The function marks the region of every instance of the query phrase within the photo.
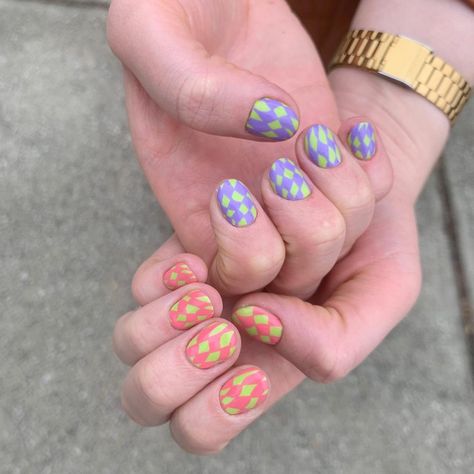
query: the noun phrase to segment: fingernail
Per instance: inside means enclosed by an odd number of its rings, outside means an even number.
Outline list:
[[[207,369],[223,362],[230,358],[235,353],[237,342],[237,336],[232,326],[225,322],[216,322],[207,326],[203,329],[190,340],[186,348],[186,355],[190,362],[195,366],[201,369]]]
[[[219,397],[221,406],[226,413],[233,415],[245,413],[255,408],[260,405],[267,399],[270,389],[270,387],[267,375],[262,370],[255,367],[242,369],[238,372],[223,385],[219,393]]]
[[[297,132],[299,125],[298,117],[294,110],[287,105],[277,100],[267,98],[263,98],[256,101],[253,106],[246,123],[246,129],[249,133],[276,141],[282,141],[290,138]]]
[[[163,282],[165,286],[169,289],[173,290],[183,286],[190,283],[197,281],[197,277],[186,263],[177,263],[165,272],[163,276]]]
[[[263,308],[256,306],[246,306],[238,309],[233,313],[232,318],[233,322],[240,327],[245,330],[248,335],[266,344],[273,345],[277,344],[281,338],[283,330],[282,324],[279,318]]]
[[[322,168],[330,168],[338,166],[342,160],[340,150],[336,142],[334,134],[327,126],[317,124],[310,127],[307,131],[305,136],[304,145],[306,153],[313,163]]]
[[[269,175],[271,185],[274,192],[281,197],[288,200],[300,200],[307,197],[312,193],[300,169],[290,160],[286,158],[280,158],[272,164]]]
[[[245,185],[237,179],[227,179],[220,184],[217,191],[217,195],[220,208],[226,220],[234,226],[239,227],[244,227],[252,224],[255,220],[257,215],[257,211],[250,194]]]
[[[372,125],[368,122],[360,122],[351,129],[347,137],[347,141],[351,149],[353,155],[359,159],[364,160],[369,160],[376,154],[376,144],[375,131]]]
[[[169,317],[171,325],[174,329],[184,330],[213,317],[214,315],[214,309],[211,300],[206,294],[199,290],[194,290],[187,294],[175,303],[169,310]]]

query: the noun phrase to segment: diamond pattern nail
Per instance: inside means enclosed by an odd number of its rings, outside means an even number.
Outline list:
[[[306,153],[313,163],[322,168],[330,168],[338,166],[342,160],[340,150],[336,142],[333,132],[326,126],[317,124],[310,127],[305,134],[304,146]]]
[[[232,316],[232,320],[236,325],[244,330],[249,336],[266,344],[273,345],[277,344],[282,336],[283,328],[282,324],[279,318],[270,312],[258,306],[251,305],[237,309]]]
[[[266,98],[262,98],[255,102],[246,123],[246,129],[249,133],[275,141],[282,141],[290,138],[297,132],[299,125],[299,121],[295,111],[285,104],[277,100]]]
[[[217,191],[217,195],[220,208],[226,220],[234,226],[238,227],[242,227],[250,225],[255,221],[257,214],[257,210],[254,204],[249,191],[243,183],[236,179],[227,179],[220,184]]]
[[[288,200],[300,200],[307,197],[312,193],[301,171],[290,159],[284,158],[280,158],[273,163],[269,173],[270,183],[275,193],[281,197]]]
[[[267,399],[270,389],[270,387],[267,375],[260,369],[256,367],[243,368],[223,385],[219,393],[219,398],[221,406],[225,412],[231,415],[235,415],[247,412],[262,404]]]
[[[201,369],[207,369],[223,362],[230,358],[236,350],[237,340],[236,332],[230,324],[226,322],[216,322],[207,326],[203,329],[190,340],[186,348],[186,355],[190,362],[195,366]]]
[[[197,281],[197,277],[186,263],[177,263],[172,267],[165,272],[163,276],[163,282],[165,286],[169,289],[173,290],[183,286],[190,283]]]
[[[369,160],[376,154],[376,144],[375,131],[372,125],[368,122],[360,122],[351,129],[347,137],[347,141],[354,156],[362,160]]]
[[[184,296],[171,307],[169,311],[169,317],[171,325],[176,329],[185,330],[213,317],[214,315],[214,309],[211,300],[206,294],[199,290],[194,290]]]

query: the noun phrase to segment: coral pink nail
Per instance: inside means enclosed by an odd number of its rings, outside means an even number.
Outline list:
[[[266,344],[273,345],[277,344],[282,336],[283,328],[281,321],[278,317],[261,307],[250,305],[238,309],[233,313],[232,318],[233,321],[236,325],[245,330],[248,335]]]
[[[226,413],[233,415],[244,413],[249,411],[260,405],[267,399],[270,389],[270,387],[267,375],[260,369],[256,367],[247,367],[239,371],[223,385],[219,393],[219,397],[221,406]]]
[[[172,306],[169,311],[170,324],[176,329],[184,330],[213,317],[214,315],[214,309],[211,300],[206,294],[199,290],[194,290],[185,295]]]
[[[189,342],[186,348],[186,356],[193,365],[201,369],[207,369],[223,362],[230,358],[234,354],[237,344],[237,335],[232,325],[226,322],[215,322],[207,326],[194,336]]]
[[[163,282],[165,286],[169,289],[173,290],[181,287],[187,284],[197,281],[197,277],[186,263],[178,263],[174,265],[174,266],[167,270],[163,276]]]

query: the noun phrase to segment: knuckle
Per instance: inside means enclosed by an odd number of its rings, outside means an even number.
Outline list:
[[[275,278],[283,265],[285,257],[285,249],[282,242],[281,245],[273,246],[271,251],[266,250],[253,253],[249,256],[243,259],[241,253],[237,256],[226,254],[222,252],[217,255],[215,266],[217,280],[227,289],[236,289],[240,294],[244,291],[250,291],[267,284]]]
[[[121,400],[121,405],[122,409],[131,420],[137,424],[144,427],[149,425],[145,419],[141,418],[129,404],[124,393],[122,393]]]
[[[142,279],[143,272],[141,266],[137,271],[133,277],[131,285],[131,290],[133,298],[140,304],[144,304],[146,300],[145,294],[143,290],[143,277]]]
[[[139,355],[143,354],[145,345],[144,330],[143,332],[141,325],[137,322],[138,318],[131,317],[127,321],[124,328],[124,334],[128,345],[131,350],[128,352],[133,352],[134,358],[139,357]]]
[[[319,354],[316,355],[313,350],[307,355],[303,363],[305,368],[304,372],[310,379],[319,383],[330,383],[338,381],[344,378],[350,371],[350,364],[345,363],[339,357],[339,351],[329,347],[322,358]]]
[[[172,392],[171,394],[167,388],[167,384],[161,382],[155,368],[151,362],[143,360],[140,364],[136,366],[136,373],[135,377],[137,388],[144,398],[155,410],[160,412],[164,411],[168,408],[174,406]]]
[[[223,441],[215,436],[210,435],[209,424],[190,423],[184,420],[184,416],[177,415],[173,416],[170,426],[170,431],[173,438],[182,449],[191,454],[206,455],[219,453],[225,448],[229,441]]]
[[[321,215],[317,223],[311,227],[311,231],[307,236],[307,244],[313,247],[321,247],[327,245],[333,245],[338,242],[343,242],[345,237],[346,230],[346,226],[344,218],[340,212],[335,208],[325,215]]]
[[[344,343],[345,339],[344,334],[344,327],[341,323],[343,318],[338,311],[332,308],[319,308],[325,312],[324,318],[329,324],[324,330],[325,335],[324,339],[316,339],[313,344],[309,344],[302,359],[301,367],[304,373],[311,379],[319,383],[330,383],[340,380],[346,376],[355,365],[353,352],[351,346]],[[310,317],[314,318],[314,307],[308,303],[302,303],[299,313],[304,314],[305,311]],[[318,316],[321,320],[322,313]]]
[[[214,117],[217,110],[218,102],[218,81],[215,76],[206,72],[197,74],[190,72],[182,83],[178,91],[176,102],[176,113],[179,121],[183,122],[194,128],[202,128],[208,125]]]
[[[355,187],[354,192],[349,193],[346,197],[345,210],[347,214],[355,214],[366,213],[375,206],[375,197],[371,186],[368,181],[368,179],[364,177],[364,179],[359,179]]]
[[[107,17],[106,26],[106,36],[108,44],[111,50],[117,55],[117,49],[119,45],[120,31],[120,26],[122,22],[121,18],[123,17],[123,0],[112,0],[109,9]]]

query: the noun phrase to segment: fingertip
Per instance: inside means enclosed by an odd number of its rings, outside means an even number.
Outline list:
[[[140,305],[146,304],[168,293],[191,283],[203,282],[207,281],[208,271],[205,262],[199,257],[195,255],[186,253],[182,253],[163,260],[161,260],[155,257],[151,257],[140,265],[133,278],[131,286],[133,296]]]
[[[338,134],[340,140],[351,155],[364,170],[368,176],[377,202],[389,193],[393,183],[393,171],[391,162],[386,152],[381,135],[373,121],[363,116],[356,116],[345,120],[341,125]]]
[[[257,99],[253,104],[246,121],[245,129],[248,134],[263,140],[274,141],[284,141],[290,139],[297,133],[300,123],[298,107],[294,100],[285,93],[285,99],[281,100],[268,96]]]
[[[240,294],[255,290],[263,287],[271,281],[278,273],[283,263],[285,255],[285,249],[282,239],[274,226],[257,200],[243,183],[236,179],[227,179],[220,183],[214,196],[211,200],[210,207],[211,223],[215,233],[218,250],[209,270],[210,280],[213,285],[225,295]]]

